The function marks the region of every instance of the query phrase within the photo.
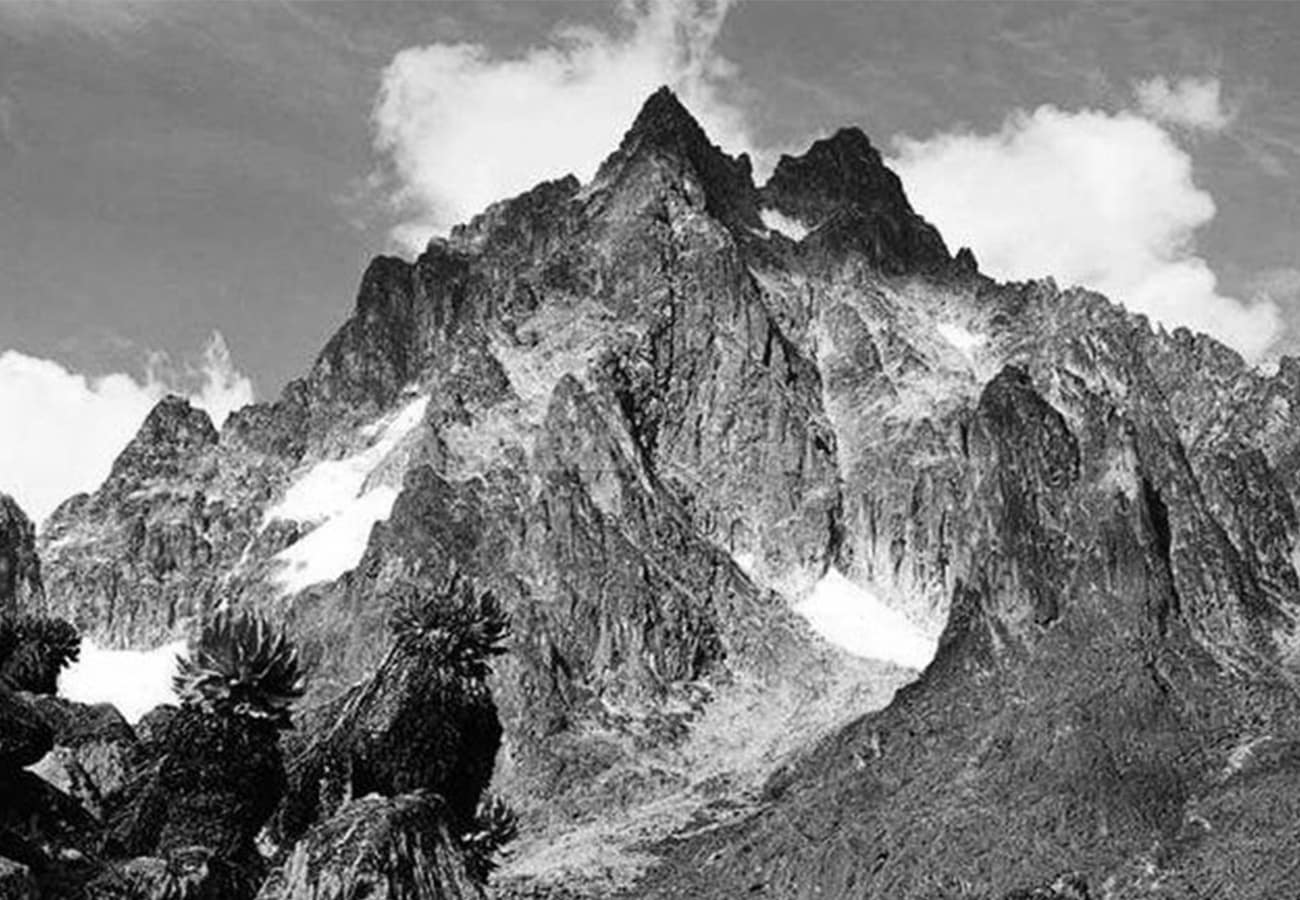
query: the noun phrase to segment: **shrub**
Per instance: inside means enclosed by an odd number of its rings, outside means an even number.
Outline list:
[[[266,720],[279,727],[289,727],[291,705],[303,695],[305,678],[300,667],[297,652],[282,630],[275,632],[260,616],[222,611],[216,614],[205,624],[189,658],[180,657],[173,687],[183,704],[199,706],[214,713]]]
[[[56,694],[59,673],[79,656],[81,639],[77,629],[66,620],[31,616],[0,619],[0,684],[11,690],[43,694]]]
[[[473,582],[454,570],[443,589],[410,601],[398,607],[392,617],[392,627],[396,640],[396,649],[401,653],[414,653],[434,660],[439,666],[465,681],[482,680],[491,672],[491,659],[506,652],[505,642],[509,634],[508,619],[498,600],[491,592],[476,592]]]
[[[502,848],[518,835],[518,817],[503,799],[493,794],[481,799],[469,829],[461,835],[460,840],[465,856],[467,869],[471,877],[480,884],[486,884],[490,875],[497,867],[497,857]]]

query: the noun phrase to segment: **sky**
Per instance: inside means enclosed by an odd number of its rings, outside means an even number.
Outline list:
[[[154,401],[170,391],[189,396],[218,420],[251,399],[271,399],[310,362],[348,313],[364,266],[378,252],[413,256],[426,240],[498,199],[569,172],[588,178],[655,87],[670,83],[725,150],[751,153],[760,173],[843,124],[859,124],[899,171],[915,205],[956,245],[972,245],[986,273],[1002,278],[1043,277],[1096,288],[1159,322],[1209,331],[1258,363],[1300,348],[1300,33],[1300,4],[1251,2],[1119,4],[1044,2],[800,3],[626,0],[620,3],[148,2],[0,1],[0,486],[39,518],[74,491],[93,489]]]

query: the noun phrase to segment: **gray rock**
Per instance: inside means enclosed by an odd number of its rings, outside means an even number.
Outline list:
[[[90,706],[51,696],[32,696],[28,701],[53,732],[53,748],[29,769],[78,801],[95,817],[103,818],[105,797],[120,789],[128,782],[141,755],[139,743],[132,729],[118,711],[109,704]]]
[[[12,617],[24,612],[31,612],[39,608],[44,600],[40,561],[37,555],[35,529],[34,525],[12,498],[0,492],[0,617]]]

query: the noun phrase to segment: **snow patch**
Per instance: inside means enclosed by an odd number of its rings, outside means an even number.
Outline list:
[[[265,513],[264,522],[281,519],[303,522],[316,522],[329,519],[342,513],[357,500],[367,479],[406,434],[415,428],[423,417],[429,398],[424,396],[413,400],[395,414],[361,429],[361,433],[374,441],[365,449],[344,459],[319,461],[298,477],[285,493],[281,501]]]
[[[187,643],[182,640],[148,650],[112,650],[100,648],[88,640],[82,640],[79,659],[61,673],[58,684],[59,695],[76,702],[88,704],[109,703],[116,707],[128,722],[134,724],[146,713],[160,705],[178,703],[172,688],[172,680],[177,668],[177,657],[187,655]]]
[[[399,491],[391,484],[367,486],[370,478],[407,435],[417,428],[423,417],[429,400],[428,395],[413,399],[396,412],[360,430],[372,443],[363,450],[343,459],[318,461],[293,482],[280,502],[266,512],[263,526],[276,518],[317,524],[308,534],[272,558],[281,564],[273,578],[282,591],[293,594],[311,585],[331,581],[357,566],[363,556],[373,524],[388,517]]]
[[[889,607],[869,590],[854,583],[837,570],[831,569],[794,608],[816,632],[831,643],[856,656],[891,662],[913,669],[924,669],[933,658],[937,648],[937,642],[899,612]]]
[[[808,234],[810,229],[798,220],[788,216],[775,209],[765,208],[760,210],[760,218],[762,222],[769,230],[778,232],[795,241],[800,241]]]
[[[988,335],[974,332],[959,324],[950,322],[944,322],[936,324],[936,329],[941,337],[961,352],[970,356],[987,345]]]
[[[314,584],[333,581],[359,564],[364,554],[373,525],[388,518],[399,492],[397,487],[385,486],[376,487],[353,499],[328,519],[274,557],[281,565],[273,579],[285,593],[296,593]]]
[[[733,554],[733,560],[742,571],[748,576],[753,577],[757,569],[758,561],[756,554],[752,552],[740,552]]]

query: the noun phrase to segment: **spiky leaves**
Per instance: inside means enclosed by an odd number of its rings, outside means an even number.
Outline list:
[[[441,582],[408,584],[392,600],[397,611],[391,618],[395,641],[372,676],[310,715],[320,725],[308,728],[304,747],[291,759],[289,795],[276,826],[279,835],[293,841],[311,825],[333,815],[348,798],[374,793],[390,797],[424,790],[442,797],[454,834],[471,828],[477,804],[490,781],[503,730],[486,680],[493,659],[503,653],[508,631],[506,616],[493,595],[478,591],[469,579],[455,574]]]
[[[464,681],[484,680],[490,672],[492,658],[506,652],[505,643],[509,635],[508,619],[495,595],[488,591],[477,592],[471,579],[454,569],[442,589],[431,594],[410,600],[398,608],[391,619],[399,651],[416,653],[435,660],[440,667]]]
[[[503,847],[518,835],[518,816],[511,807],[498,795],[486,795],[480,801],[470,828],[460,836],[460,842],[465,854],[466,866],[471,877],[480,884],[486,884],[490,875],[497,867],[497,857]]]
[[[269,721],[279,727],[289,727],[292,704],[304,694],[304,679],[296,649],[282,630],[276,632],[260,617],[252,614],[221,611],[207,621],[188,658],[179,657],[174,689],[183,704],[196,705],[217,713]]]
[[[77,629],[66,620],[31,616],[0,619],[0,684],[12,690],[44,694],[56,694],[59,672],[79,657],[81,640]]]

